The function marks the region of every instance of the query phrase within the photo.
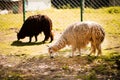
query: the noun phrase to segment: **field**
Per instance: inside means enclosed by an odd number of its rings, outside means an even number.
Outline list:
[[[103,25],[104,30],[105,28],[106,35],[105,40],[102,45],[103,55],[99,57],[91,56],[86,56],[87,50],[86,48],[82,56],[76,56],[72,58],[69,58],[69,53],[70,55],[71,51],[70,47],[67,47],[59,51],[59,54],[54,59],[50,59],[47,50],[47,45],[49,45],[53,43],[46,42],[45,44],[41,44],[42,39],[43,41],[44,35],[42,34],[39,35],[39,40],[38,42],[34,42],[34,38],[33,37],[32,43],[28,43],[29,38],[22,39],[21,41],[17,41],[16,35],[15,31],[18,31],[23,23],[22,18],[22,14],[14,14],[0,15],[0,79],[5,80],[120,80],[120,16],[120,7],[109,7],[111,8],[107,8],[95,9],[97,10],[86,8],[84,11],[84,21],[86,20],[90,20],[98,22]],[[34,14],[45,14],[49,16],[52,19],[53,23],[53,30],[55,37],[55,38],[54,42],[68,25],[74,22],[80,21],[80,11],[77,7],[77,9],[51,9],[33,12],[28,12],[26,13],[27,17]]]

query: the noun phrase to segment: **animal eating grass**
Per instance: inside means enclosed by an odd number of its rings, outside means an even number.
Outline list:
[[[45,37],[43,41],[42,40],[43,43],[49,39],[50,38],[51,39],[50,42],[52,42],[54,38],[53,36],[52,29],[52,21],[47,15],[43,15],[39,14],[37,15],[33,15],[27,18],[25,22],[23,24],[19,32],[18,34],[17,32],[17,38],[18,40],[23,39],[26,37],[29,37],[29,44],[31,42],[33,35],[35,37],[35,41],[37,41],[37,37],[42,31],[44,33]]]
[[[72,24],[66,28],[66,29],[55,43],[51,45],[50,46],[48,49],[48,51],[50,55],[51,58],[53,58],[53,54],[59,50],[63,48],[67,45],[71,45],[72,49],[72,57],[73,57],[76,50],[78,50],[80,55],[81,55],[81,49],[85,48],[88,44],[89,43],[91,43],[91,50],[89,54],[90,56],[93,52],[95,54],[97,50],[97,52],[96,56],[103,54],[102,53],[101,47],[101,43],[104,41],[105,35],[105,34],[104,30],[101,25],[95,22],[88,21],[86,22],[77,22]]]

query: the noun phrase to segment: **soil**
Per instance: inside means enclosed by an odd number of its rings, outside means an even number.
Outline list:
[[[2,36],[2,38],[0,38],[0,43],[6,43],[4,44],[8,47],[6,48],[1,47],[5,50],[1,51],[0,52],[0,79],[3,80],[120,80],[120,70],[117,63],[115,63],[116,59],[109,60],[105,60],[104,56],[100,57],[90,56],[82,55],[84,56],[76,56],[72,58],[69,58],[67,54],[70,54],[69,47],[68,49],[64,49],[58,53],[62,55],[55,56],[57,57],[51,59],[47,53],[47,49],[46,45],[49,45],[50,43],[41,44],[39,40],[36,44],[33,39],[33,41],[31,44],[27,43],[28,39],[21,40],[21,42],[17,42],[16,39],[16,33],[14,33],[14,29],[11,30],[7,33],[1,33],[0,31],[0,36]],[[102,45],[104,52],[108,51],[112,51],[118,53],[120,53],[120,37],[119,37],[115,35],[108,34],[107,33],[106,38]],[[60,34],[59,33],[59,32],[56,32],[55,41]],[[4,52],[9,54],[3,54]],[[40,37],[41,41],[43,37],[42,38]],[[116,58],[119,60],[120,56],[119,58]],[[42,36],[44,35],[39,35]]]

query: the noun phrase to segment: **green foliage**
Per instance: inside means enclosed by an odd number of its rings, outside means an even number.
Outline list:
[[[86,75],[84,80],[98,80],[96,76],[96,75],[95,71],[91,71],[93,72],[87,74],[87,77]]]
[[[61,68],[64,70],[69,70],[69,66],[65,65]]]
[[[18,74],[10,74],[10,75],[3,79],[4,80],[25,80]]]
[[[101,56],[100,58],[105,61],[109,61],[113,62],[119,59],[120,59],[120,55],[119,52],[114,51],[110,51],[106,53],[108,54],[105,56]]]
[[[90,72],[88,72],[85,74],[80,75],[76,77],[77,79],[88,80],[98,80],[97,77],[96,72],[94,70]]]
[[[101,74],[107,74],[108,72],[108,68],[106,64],[102,64],[97,66],[93,69],[98,73]]]
[[[111,14],[118,13],[120,13],[120,7],[108,7],[110,8],[106,8],[106,11]]]
[[[0,79],[3,80],[24,80],[21,75],[21,74],[16,73],[11,71],[9,71],[5,73],[4,70],[0,70]]]
[[[90,63],[94,61],[97,57],[95,56],[87,56],[87,58]]]

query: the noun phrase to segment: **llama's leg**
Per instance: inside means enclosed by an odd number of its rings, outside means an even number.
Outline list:
[[[77,48],[72,47],[72,53],[71,57],[74,57],[74,53],[76,49]]]
[[[47,32],[49,31],[45,31],[43,32],[45,36],[45,37],[43,41],[42,40],[43,43],[49,39],[50,33]]]
[[[32,37],[31,35],[29,38],[29,43],[31,43]]]
[[[35,42],[37,42],[37,35],[35,35]]]
[[[98,46],[97,44],[97,48],[98,52],[96,55],[97,56],[102,54],[101,45],[100,43]]]
[[[81,56],[81,49],[77,49],[79,50],[79,55],[77,56]]]
[[[50,52],[50,58],[54,58],[53,53]]]
[[[50,36],[51,40],[49,41],[52,42],[54,38],[53,36],[53,33],[51,31]]]
[[[93,52],[95,55],[96,51],[96,47],[94,43],[91,43],[91,50],[89,54],[90,56]]]

